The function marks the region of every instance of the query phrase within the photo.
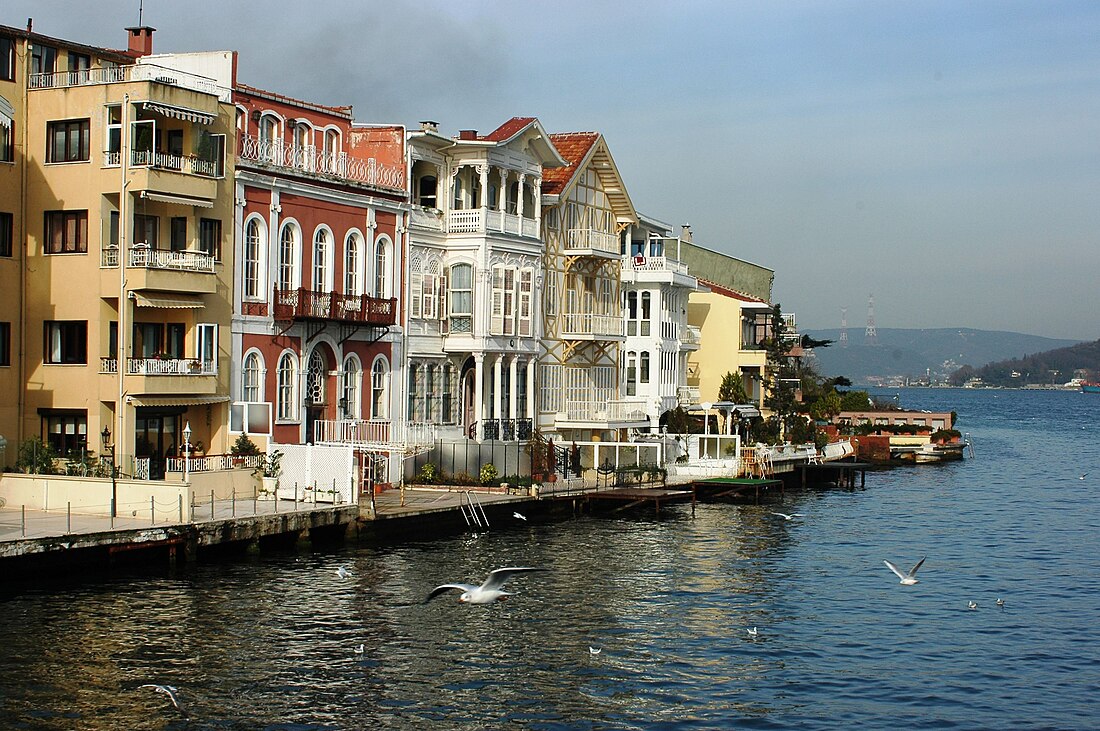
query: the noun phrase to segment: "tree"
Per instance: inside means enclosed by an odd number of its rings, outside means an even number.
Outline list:
[[[39,474],[57,474],[56,462],[58,455],[50,444],[44,442],[38,437],[31,437],[20,444],[16,464],[16,469],[24,473]]]
[[[723,378],[718,391],[718,400],[742,404],[747,403],[749,399],[747,392],[745,388],[743,378],[740,372],[727,372]]]
[[[763,341],[767,357],[765,372],[766,391],[764,405],[774,413],[768,419],[774,422],[774,432],[780,440],[789,432],[797,415],[796,392],[800,382],[797,365],[789,354],[795,341],[787,337],[787,328],[782,313],[781,306],[778,302],[772,308],[769,332]]]

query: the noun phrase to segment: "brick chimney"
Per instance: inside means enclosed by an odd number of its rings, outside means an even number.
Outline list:
[[[153,34],[156,29],[149,26],[126,27],[128,34],[128,51],[138,56],[147,56],[152,54],[152,42]]]
[[[459,135],[459,140],[467,140],[471,141],[477,139],[477,130],[460,130]]]

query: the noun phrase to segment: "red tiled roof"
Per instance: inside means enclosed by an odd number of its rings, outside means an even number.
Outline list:
[[[698,282],[704,285],[712,291],[718,294],[731,298],[746,302],[761,303],[768,304],[762,300],[743,294],[713,282],[702,277],[697,277]]]
[[[351,119],[353,106],[334,106],[319,104],[298,99],[281,94],[254,87],[238,82],[233,90],[252,96],[257,96],[290,105],[303,107],[329,113]]]
[[[537,119],[534,117],[513,117],[488,135],[480,136],[479,139],[485,141],[499,142],[508,140]]]
[[[551,134],[549,139],[564,159],[568,162],[568,166],[557,168],[544,168],[541,193],[551,195],[560,193],[576,172],[579,164],[588,154],[601,135],[595,132],[581,132],[577,133],[569,133]]]

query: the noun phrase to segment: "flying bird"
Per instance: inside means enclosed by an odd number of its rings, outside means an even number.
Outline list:
[[[527,521],[528,519],[522,514],[518,512],[514,512],[513,517],[519,520]]]
[[[788,521],[796,517],[804,517],[803,515],[798,513],[788,514],[777,512],[772,511],[771,514],[781,517]]]
[[[342,579],[346,579],[351,575],[344,566],[340,566],[337,570],[337,575]]]
[[[915,576],[917,572],[924,562],[926,557],[923,557],[915,566],[906,573],[904,573],[894,564],[886,559],[884,562],[888,568],[900,578],[900,584],[905,585],[912,585],[919,583]]]
[[[515,575],[530,572],[548,570],[544,568],[518,567],[508,567],[493,570],[480,586],[462,583],[451,583],[441,585],[432,590],[424,601],[425,604],[436,596],[449,590],[456,589],[462,592],[458,600],[463,603],[476,604],[489,604],[495,601],[505,601],[511,594],[503,591],[502,586]]]
[[[970,600],[967,605],[968,609],[973,610],[977,610],[978,606],[976,602],[972,600]]]
[[[162,693],[168,696],[172,703],[177,709],[181,708],[178,698],[178,688],[169,685],[155,684],[144,684],[138,687],[142,689],[152,689],[158,693]]]
[[[758,632],[757,627],[753,627],[746,630],[749,636],[754,637],[758,636]]]

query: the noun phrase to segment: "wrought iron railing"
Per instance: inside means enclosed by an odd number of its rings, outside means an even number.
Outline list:
[[[127,358],[127,368],[126,373],[130,375],[179,376],[208,376],[217,374],[217,365],[215,360],[168,358],[155,358]],[[116,374],[118,370],[118,362],[116,358],[102,357],[99,372],[107,374]]]
[[[396,323],[396,300],[372,297],[367,295],[352,295],[303,289],[280,289],[276,287],[274,293],[273,315],[276,320],[301,319],[322,319],[361,323],[379,326],[392,325]]]
[[[239,159],[287,168],[310,174],[332,176],[377,187],[403,191],[405,187],[405,171],[403,166],[382,164],[372,157],[366,159],[351,157],[345,152],[328,151],[311,145],[297,145],[276,139],[267,139],[245,134],[240,136],[238,155]]]

